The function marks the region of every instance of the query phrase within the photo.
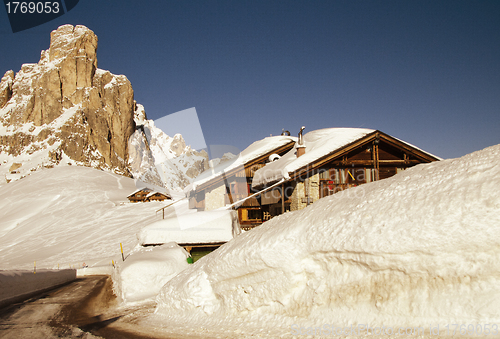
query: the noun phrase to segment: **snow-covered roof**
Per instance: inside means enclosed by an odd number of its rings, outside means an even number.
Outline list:
[[[291,150],[281,158],[269,164],[255,172],[252,183],[252,187],[259,187],[273,183],[283,179],[289,179],[289,174],[294,172],[341,148],[374,132],[376,130],[361,128],[328,128],[311,131],[303,136],[304,144],[306,148],[305,154],[297,158],[296,153],[296,147]],[[413,148],[423,152],[435,158],[439,158],[412,145],[401,140],[396,139]]]
[[[236,211],[232,210],[208,211],[191,213],[180,215],[155,222],[143,228],[138,235],[140,245],[160,244],[162,243],[175,242],[179,244],[204,244],[226,242],[241,232],[239,225]]]
[[[329,128],[325,129],[315,130],[305,134],[303,138],[306,149],[306,153],[297,159],[295,147],[278,160],[269,163],[264,167],[255,172],[252,184],[253,187],[257,187],[284,179],[288,179],[290,173],[340,148],[365,136],[375,131],[371,129],[353,128]]]
[[[145,187],[138,189],[133,192],[127,196],[127,198],[132,196],[139,192],[143,191],[146,192],[152,192],[153,190],[146,187]]]
[[[279,148],[297,140],[297,137],[287,136],[270,136],[253,143],[240,153],[239,156],[231,160],[224,162],[212,169],[207,170],[197,177],[194,182],[186,187],[184,191],[188,192],[197,188],[196,187],[213,179],[240,167],[243,169],[244,165]]]
[[[160,194],[166,196],[164,197],[170,198],[170,196],[168,194],[160,192],[154,191],[150,192],[149,194],[147,194],[146,198],[148,198],[156,194]]]

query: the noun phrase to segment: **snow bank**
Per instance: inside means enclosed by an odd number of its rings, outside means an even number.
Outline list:
[[[63,270],[37,270],[35,274],[33,271],[0,271],[0,308],[4,307],[10,304],[22,301],[42,292],[53,288],[76,279],[76,270],[68,269]]]
[[[175,243],[169,243],[161,246],[144,248],[139,248],[128,256],[124,262],[119,263],[117,269],[113,272],[114,293],[126,302],[133,302],[142,300],[153,297],[159,292],[162,286],[181,271],[188,267],[187,258],[189,257],[189,253]]]
[[[359,324],[379,326],[425,326],[434,325],[500,323],[500,237],[500,144],[459,158],[413,167],[391,178],[350,189],[320,200],[303,210],[284,214],[247,233],[242,234],[180,273],[164,286],[157,298],[156,314],[149,320],[154,323],[188,323],[195,317],[199,326],[242,329],[252,327],[266,329],[281,327],[282,334],[291,334],[291,325],[312,326],[331,324],[341,327]]]
[[[191,213],[161,220],[145,227],[138,233],[139,243],[142,245],[161,244],[171,242],[175,242],[179,244],[204,244],[226,242],[230,240],[235,236],[241,233],[236,211],[232,210],[208,211]]]

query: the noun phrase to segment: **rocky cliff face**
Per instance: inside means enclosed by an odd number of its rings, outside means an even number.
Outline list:
[[[49,149],[51,155],[47,163],[57,163],[66,157],[81,165],[113,170],[121,174],[130,174],[127,167],[128,155],[128,138],[135,132],[133,91],[130,83],[125,76],[119,76],[97,69],[97,36],[86,27],[65,25],[52,32],[50,48],[42,52],[40,61],[36,64],[25,64],[14,78],[12,71],[8,71],[2,79],[0,86],[0,107],[2,107],[1,122],[3,131],[0,141],[1,151],[13,156],[25,153],[32,154],[41,149]]]
[[[0,172],[7,182],[41,168],[67,164],[89,166],[143,179],[168,188],[180,188],[208,164],[208,156],[187,149],[182,137],[174,137],[168,147],[162,145],[163,154],[152,152],[149,145],[158,143],[155,138],[161,134],[149,132],[150,140],[145,132],[155,126],[147,119],[141,105],[135,104],[133,88],[127,78],[97,68],[97,36],[85,26],[64,25],[51,33],[50,49],[42,51],[40,61],[36,64],[24,64],[19,72],[7,71],[0,81]],[[189,163],[195,168],[178,168],[165,174],[155,168],[162,162],[154,157],[169,158],[170,163],[174,163],[173,156],[183,158],[197,158]],[[142,150],[136,146],[141,143],[148,146]],[[143,126],[141,130],[137,129],[136,120]],[[129,145],[135,145],[131,155]],[[175,177],[166,178],[167,174]]]

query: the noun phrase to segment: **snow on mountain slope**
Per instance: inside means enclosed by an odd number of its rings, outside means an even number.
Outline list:
[[[322,327],[325,323],[340,328],[360,324],[391,327],[440,325],[442,330],[446,324],[500,324],[500,237],[500,144],[462,157],[413,167],[391,178],[353,188],[320,200],[307,208],[276,217],[261,226],[234,239],[182,272],[165,285],[157,298],[156,314],[148,320],[153,324],[190,324],[191,319],[196,318],[198,327],[211,328],[216,334],[224,327],[226,335],[265,334],[292,336],[299,333],[300,327]]]
[[[152,120],[147,120],[143,105],[137,105],[137,109],[134,117],[137,127],[136,132],[129,138],[129,165],[132,175],[136,178],[146,182],[151,182],[172,190],[180,191],[202,172],[209,168],[209,163],[208,154],[203,150],[199,152],[186,145],[184,140],[180,134],[177,134],[173,137],[166,135],[161,129],[157,128]]]
[[[79,267],[84,262],[90,266],[97,264],[110,265],[112,259],[121,259],[119,243],[123,243],[126,255],[137,243],[136,233],[143,227],[157,220],[154,212],[166,204],[160,202],[138,203],[129,203],[126,196],[136,190],[134,179],[86,167],[66,166],[38,171],[27,177],[0,187],[0,269],[9,269],[32,268],[35,260],[39,268],[54,268],[59,264],[66,269],[69,264]]]

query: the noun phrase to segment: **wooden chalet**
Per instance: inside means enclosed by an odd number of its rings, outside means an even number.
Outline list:
[[[128,196],[126,197],[128,198],[130,202],[142,202],[159,201],[163,201],[172,198],[167,194],[163,193],[154,191],[152,189],[146,188],[142,188],[135,191]]]
[[[388,178],[415,165],[439,160],[441,159],[412,145],[377,130],[336,128],[332,128],[310,132],[303,137],[299,134],[299,141],[294,149],[282,158],[259,170],[254,176],[253,189],[262,192],[256,198],[260,204],[259,208],[262,222],[287,211],[299,210],[322,198],[359,185]]]
[[[250,229],[284,212],[302,209],[320,199],[355,186],[388,178],[415,165],[439,160],[441,159],[410,144],[377,130],[350,128],[330,128],[310,132],[302,136],[302,129],[298,138],[257,157],[250,159],[241,166],[230,169],[203,182],[188,192],[191,209],[208,210],[228,206],[238,210],[239,223],[243,229]]]

